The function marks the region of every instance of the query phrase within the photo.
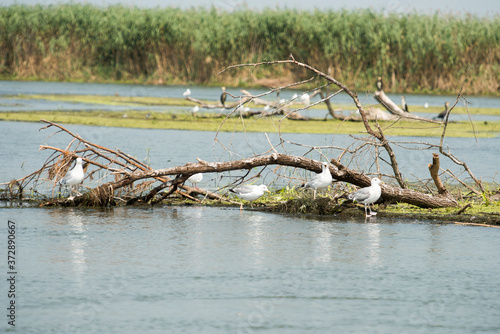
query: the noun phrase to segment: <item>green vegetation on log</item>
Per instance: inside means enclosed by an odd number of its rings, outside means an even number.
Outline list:
[[[161,8],[143,9],[119,6],[103,7],[89,5],[72,4],[68,5],[35,6],[15,5],[0,8],[0,76],[9,79],[30,79],[84,81],[120,81],[124,82],[229,84],[236,86],[273,84],[268,78],[279,78],[286,83],[311,76],[305,70],[288,66],[266,66],[233,70],[221,75],[216,74],[228,65],[258,61],[287,59],[291,52],[298,60],[330,73],[338,80],[357,90],[373,89],[377,75],[384,77],[385,91],[432,92],[455,92],[464,84],[466,94],[498,94],[500,71],[500,17],[482,18],[466,15],[387,14],[368,10],[346,11],[301,11],[288,9],[255,11],[241,10],[230,12],[200,8],[183,10],[175,8]]]

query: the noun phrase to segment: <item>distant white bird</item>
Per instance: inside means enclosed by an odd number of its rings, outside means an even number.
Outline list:
[[[323,189],[329,186],[333,180],[332,176],[328,167],[328,163],[323,161],[322,166],[322,172],[314,176],[313,179],[308,182],[304,185],[304,188],[312,188],[314,191],[314,198],[313,196],[314,200],[316,195],[316,190],[321,189]]]
[[[286,101],[286,99],[280,99],[279,102],[280,104],[284,104]]]
[[[305,93],[304,93],[300,96],[300,100],[302,100],[302,101],[305,105],[309,105],[310,103],[310,98],[309,94]]]
[[[192,110],[193,113],[195,113],[199,111],[199,106],[197,105],[195,105]]]
[[[82,158],[78,157],[76,160],[76,164],[75,164],[74,168],[67,172],[65,176],[59,181],[60,185],[66,186],[70,186],[70,196],[71,194],[72,186],[80,184],[83,180],[84,179],[83,162]]]
[[[360,203],[364,204],[365,210],[365,217],[369,217],[373,215],[373,216],[377,214],[376,212],[372,212],[370,205],[376,202],[380,198],[381,194],[381,188],[379,184],[384,182],[377,178],[373,178],[371,181],[371,186],[360,189],[353,193],[348,195],[348,198]],[[368,216],[367,209],[367,205],[370,212]]]
[[[182,95],[186,97],[190,96],[191,95],[191,91],[188,87],[188,89],[186,89],[185,93],[184,91]]]
[[[425,109],[429,108],[429,103],[427,102],[424,103],[424,108],[427,108]]]
[[[259,198],[264,195],[264,192],[270,192],[267,187],[266,185],[243,185],[243,186],[228,190],[233,193],[234,193],[240,198],[244,200],[250,201],[252,209],[253,207],[253,201]],[[241,211],[243,207],[243,203],[241,203],[240,209]]]
[[[197,183],[201,182],[203,179],[203,174],[201,173],[197,173],[192,175],[186,180],[190,182],[197,188]]]
[[[293,100],[297,98],[299,96],[295,93],[292,97]]]
[[[268,111],[270,109],[270,105],[266,105],[264,108],[265,111]]]

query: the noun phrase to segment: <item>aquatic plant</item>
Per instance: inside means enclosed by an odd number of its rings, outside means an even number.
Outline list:
[[[378,74],[385,79],[385,91],[453,91],[465,81],[469,93],[497,93],[500,74],[500,16],[483,18],[469,15],[426,15],[413,12],[406,14],[386,14],[369,10],[355,11],[300,11],[291,9],[254,11],[245,9],[228,12],[215,9],[193,8],[184,10],[173,8],[142,9],[120,6],[101,7],[89,5],[72,4],[68,5],[33,6],[15,5],[0,8],[0,74],[5,78],[37,78],[53,80],[172,82],[216,83],[223,82],[236,85],[266,84],[266,76],[277,74],[290,82],[308,75],[304,70],[288,67],[251,69],[218,77],[217,72],[230,64],[285,59],[292,52],[297,60],[312,64],[325,71],[329,69],[336,78],[357,89],[372,89]]]

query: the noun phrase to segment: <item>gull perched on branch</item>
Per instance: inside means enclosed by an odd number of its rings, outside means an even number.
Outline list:
[[[270,192],[267,187],[266,185],[243,185],[243,186],[228,190],[233,193],[234,193],[240,198],[244,200],[250,201],[251,206],[253,209],[253,201],[259,198],[264,195],[264,192]],[[244,209],[243,208],[243,203],[241,203],[240,210]]]
[[[315,199],[317,189],[321,189],[325,188],[329,186],[333,180],[332,176],[328,167],[328,163],[323,161],[322,166],[322,172],[314,176],[313,179],[308,182],[304,185],[304,188],[311,188],[314,190],[314,194],[313,198]]]
[[[71,194],[72,186],[79,184],[83,181],[84,177],[84,173],[83,168],[82,166],[83,162],[82,158],[78,157],[76,160],[76,164],[75,164],[74,168],[67,172],[63,179],[59,180],[59,184],[65,186],[70,186],[70,196]]]
[[[371,181],[371,186],[360,189],[353,193],[348,195],[348,198],[354,201],[359,203],[364,204],[365,210],[365,217],[375,216],[377,213],[371,211],[370,205],[376,202],[380,198],[381,194],[381,188],[379,184],[384,182],[377,178],[373,178]],[[367,205],[370,212],[368,216],[367,209]]]

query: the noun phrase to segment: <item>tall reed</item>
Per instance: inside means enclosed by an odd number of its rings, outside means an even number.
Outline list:
[[[465,81],[470,94],[498,94],[500,73],[500,16],[485,18],[467,15],[457,16],[437,14],[427,15],[412,13],[406,15],[386,14],[368,10],[358,11],[330,11],[266,10],[260,11],[240,10],[232,12],[200,8],[184,10],[173,8],[138,9],[120,6],[103,7],[73,4],[72,5],[30,6],[16,5],[0,8],[0,74],[5,78],[34,78],[54,80],[118,80],[144,82],[249,84],[263,82],[262,78],[271,75],[282,77],[286,80],[295,80],[307,77],[308,73],[289,67],[265,67],[232,72],[218,77],[217,72],[231,64],[269,60],[287,59],[291,52],[298,60],[312,65],[324,71],[330,70],[336,78],[360,90],[373,88],[376,76],[380,75],[384,78],[387,89],[395,91],[454,91]]]

